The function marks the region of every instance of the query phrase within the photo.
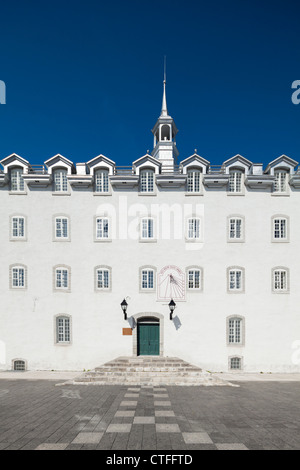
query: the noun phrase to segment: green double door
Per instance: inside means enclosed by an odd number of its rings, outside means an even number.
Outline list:
[[[138,323],[138,355],[159,355],[159,323]]]

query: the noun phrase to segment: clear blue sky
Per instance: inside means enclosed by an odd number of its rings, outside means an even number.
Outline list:
[[[85,0],[59,1],[16,0],[1,3],[0,32],[0,79],[6,83],[6,105],[0,105],[0,159],[14,152],[38,165],[59,152],[74,162],[84,162],[102,153],[120,165],[128,165],[154,147],[151,131],[161,110],[164,54],[167,56],[167,95],[168,109],[178,128],[177,144],[181,161],[196,150],[213,164],[219,164],[238,153],[252,161],[266,164],[282,154],[300,161],[300,107],[291,103],[292,82],[300,78],[300,2],[288,0],[217,1],[179,0]]]

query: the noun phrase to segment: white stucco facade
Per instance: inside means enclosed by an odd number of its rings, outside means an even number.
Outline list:
[[[12,155],[1,161],[3,170],[0,174],[1,263],[0,268],[1,305],[0,310],[0,369],[5,370],[14,368],[14,361],[23,361],[26,368],[33,370],[77,370],[90,369],[116,357],[151,353],[138,347],[140,318],[159,324],[159,336],[155,354],[179,357],[211,371],[225,371],[236,367],[246,371],[299,371],[298,351],[300,347],[300,292],[298,286],[300,275],[300,224],[299,220],[300,178],[297,162],[285,156],[278,157],[265,168],[238,155],[225,161],[221,168],[215,169],[208,161],[196,154],[184,159],[177,165],[176,128],[164,105],[165,93],[162,112],[154,128],[154,149],[152,154],[138,158],[129,169],[119,169],[113,161],[102,155],[82,164],[74,164],[60,155],[51,158],[40,168],[36,168],[19,156]],[[101,175],[100,191],[96,186],[96,170],[107,170],[107,176]],[[173,319],[169,318],[169,302],[172,296],[176,303]],[[128,304],[126,321],[119,305],[125,297]],[[60,182],[55,181],[55,171],[66,169]],[[19,184],[12,169],[19,169],[23,183]],[[161,128],[166,124],[171,127],[169,135]],[[150,174],[143,179],[142,173],[145,168]],[[57,318],[63,318],[61,330]]]

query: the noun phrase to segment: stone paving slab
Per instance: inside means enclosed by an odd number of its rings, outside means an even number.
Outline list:
[[[151,451],[234,450],[288,450],[300,448],[300,429],[299,384],[292,381],[274,382],[242,381],[238,383],[239,387],[186,387],[178,386],[163,387],[164,400],[157,400],[157,387],[135,387],[134,393],[138,396],[133,400],[128,400],[126,395],[133,393],[132,387],[115,385],[86,387],[85,385],[63,386],[59,387],[51,380],[0,380],[0,450],[120,450]]]

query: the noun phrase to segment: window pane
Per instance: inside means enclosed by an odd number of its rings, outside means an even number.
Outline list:
[[[96,222],[96,238],[100,239],[104,238],[108,238],[109,234],[109,222],[107,218],[98,218]]]
[[[23,170],[18,168],[19,169],[12,169],[11,172],[11,190],[14,191],[24,191],[24,185],[23,174]]]
[[[144,269],[146,270],[142,270],[141,277],[141,285],[142,289],[153,289],[154,287],[154,271],[151,269]]]
[[[67,170],[66,170],[60,169],[62,170],[56,170],[54,173],[54,191],[63,192],[67,191],[68,190],[67,177]]]
[[[153,238],[154,234],[153,227],[153,219],[144,219],[146,218],[142,219],[142,231],[141,236],[144,240],[145,239]]]
[[[108,170],[100,170],[95,173],[95,191],[98,192],[108,192],[109,190],[109,181]]]
[[[143,170],[142,172],[141,170],[140,181],[140,191],[143,192],[153,192],[154,188],[154,172],[151,170]]]
[[[199,192],[200,190],[200,171],[198,170],[190,170],[189,172],[188,170],[187,184],[187,188],[188,192]]]
[[[285,192],[287,188],[287,172],[285,171],[275,171],[274,176],[275,174],[274,191],[277,192]]]
[[[241,192],[241,187],[242,175],[241,171],[230,171],[229,176],[229,191],[232,192]]]

